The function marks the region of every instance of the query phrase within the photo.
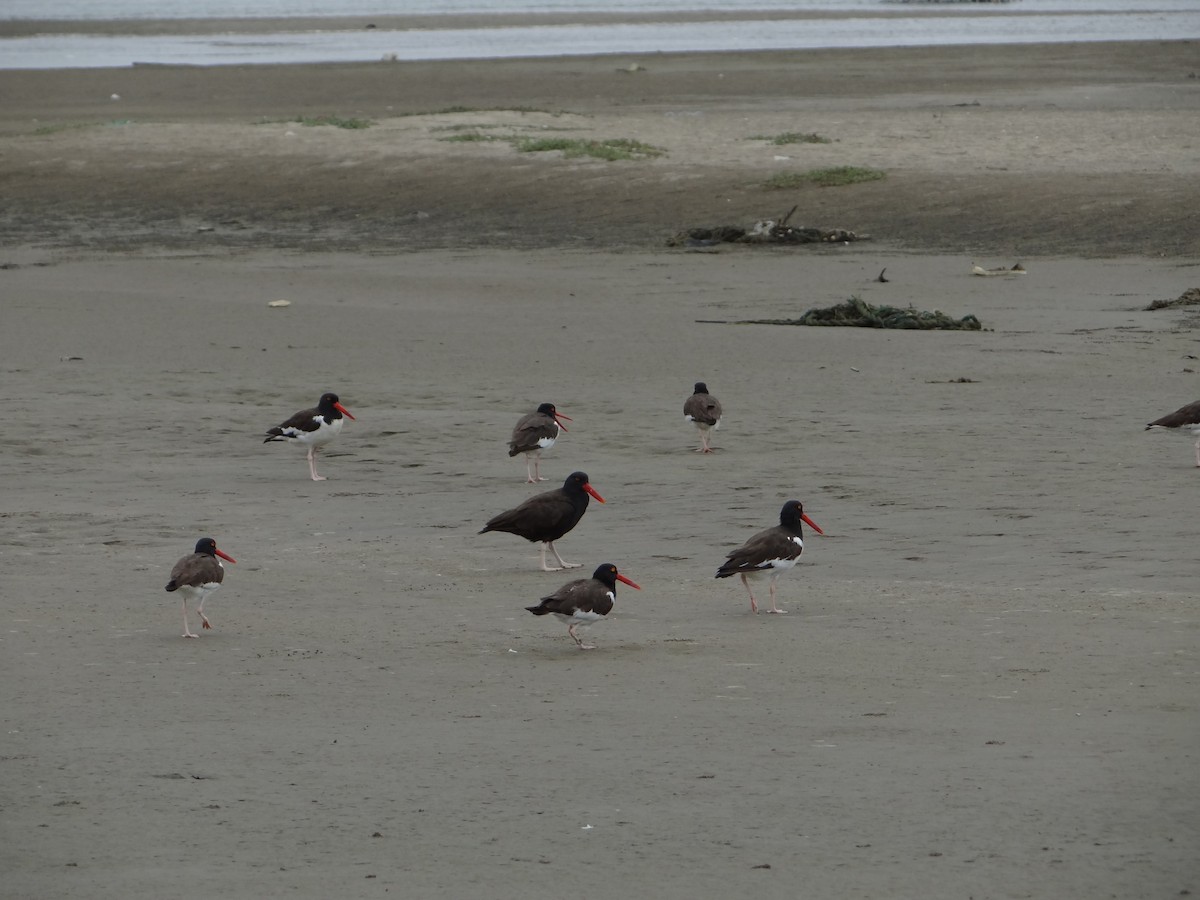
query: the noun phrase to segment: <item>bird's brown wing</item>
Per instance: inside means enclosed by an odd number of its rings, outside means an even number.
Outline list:
[[[1158,426],[1169,428],[1177,428],[1200,423],[1200,401],[1196,401],[1181,408],[1148,424],[1147,428]]]
[[[177,586],[190,586],[194,587],[211,583],[222,583],[224,575],[224,569],[214,558],[206,554],[194,553],[181,558],[172,569],[169,581]]]
[[[554,594],[541,599],[540,608],[547,611],[569,616],[577,612],[594,612],[600,615],[607,615],[613,607],[613,601],[611,593],[607,586],[593,578],[572,581],[561,587]]]
[[[269,430],[267,434],[283,434],[287,429],[306,433],[318,430],[319,424],[317,420],[320,415],[319,409],[314,408],[297,412],[280,425]]]
[[[702,395],[694,394],[685,401],[684,409],[685,415],[690,417],[694,420],[708,425],[715,425],[721,416],[721,406],[711,395]]]
[[[718,571],[718,577],[725,577],[739,572],[754,571],[766,568],[771,561],[782,559],[794,559],[801,555],[802,547],[793,540],[794,536],[778,526],[758,533],[740,547],[730,552],[726,561]]]
[[[553,418],[540,413],[533,413],[522,417],[514,428],[509,444],[509,456],[515,456],[520,453],[539,449],[539,441],[548,438],[557,438],[558,425]]]

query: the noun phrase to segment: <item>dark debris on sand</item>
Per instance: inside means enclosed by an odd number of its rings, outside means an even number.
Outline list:
[[[732,225],[725,225],[713,227],[695,227],[678,232],[667,241],[667,246],[698,247],[708,247],[723,243],[783,244],[842,243],[870,240],[870,236],[839,228],[827,229],[804,226],[792,226],[787,223],[798,207],[794,205],[789,212],[778,220],[761,220],[748,229]]]
[[[1179,297],[1172,300],[1155,300],[1143,309],[1150,311],[1167,308],[1175,308],[1200,305],[1200,287],[1194,287],[1183,292]]]
[[[831,307],[810,309],[799,318],[742,320],[736,324],[759,324],[860,327],[918,330],[982,330],[982,325],[974,315],[967,315],[958,320],[938,310],[930,312],[908,307],[877,306],[867,303],[857,296],[853,296],[847,300]]]

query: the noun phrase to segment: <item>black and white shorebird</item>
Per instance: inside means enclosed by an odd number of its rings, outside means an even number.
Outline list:
[[[525,607],[535,616],[553,615],[568,625],[568,632],[579,648],[584,650],[595,649],[594,645],[584,643],[577,630],[604,620],[614,607],[616,596],[616,583],[620,581],[640,591],[641,587],[625,576],[619,573],[616,566],[610,563],[604,563],[597,568],[591,578],[574,580],[564,585],[552,594],[543,598],[537,606]]]
[[[1146,425],[1147,430],[1158,428],[1195,438],[1196,465],[1200,468],[1200,400],[1184,406],[1177,410]]]
[[[776,604],[776,579],[796,565],[804,549],[802,523],[806,523],[819,534],[825,534],[805,513],[799,500],[790,500],[782,507],[779,524],[755,534],[745,544],[729,553],[726,561],[717,571],[715,578],[724,578],[739,574],[749,594],[752,612],[757,613],[758,605],[748,578],[769,576],[770,608],[767,612],[779,614],[786,613]]]
[[[188,616],[188,601],[198,602],[197,611],[204,629],[210,629],[210,622],[203,612],[204,603],[207,597],[221,587],[224,576],[224,568],[217,556],[233,564],[237,561],[216,547],[215,539],[205,536],[196,543],[194,552],[181,558],[172,569],[169,580],[165,587],[167,592],[178,592],[181,597],[185,630],[182,636],[186,638],[198,638],[197,634],[190,632]]]
[[[694,386],[694,393],[685,400],[684,409],[685,421],[693,423],[700,433],[701,445],[695,452],[708,453],[714,452],[709,443],[709,430],[719,428],[722,412],[721,403],[708,392],[707,383],[697,382]]]
[[[297,412],[280,425],[269,429],[264,443],[279,441],[298,443],[307,446],[307,458],[313,482],[327,480],[316,472],[315,452],[332,440],[341,432],[344,422],[344,417],[355,418],[339,401],[338,395],[327,392],[322,395],[316,407]]]
[[[535,483],[546,480],[539,472],[541,452],[554,447],[560,431],[569,431],[561,420],[572,421],[569,417],[558,412],[553,403],[543,403],[538,406],[537,410],[521,417],[514,428],[509,443],[509,456],[514,457],[521,453],[525,453],[527,466],[527,483]]]
[[[479,533],[498,531],[514,534],[533,542],[542,542],[541,555],[541,568],[545,571],[558,571],[562,569],[579,567],[580,564],[568,563],[562,559],[553,543],[573,529],[586,511],[590,497],[601,503],[606,502],[591,485],[587,474],[577,471],[568,476],[561,488],[535,495],[516,507],[491,518]],[[559,565],[553,569],[546,564],[546,549],[552,552]]]

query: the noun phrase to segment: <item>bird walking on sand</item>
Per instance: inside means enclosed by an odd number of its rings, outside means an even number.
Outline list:
[[[715,578],[726,578],[738,573],[749,594],[752,613],[758,613],[758,605],[747,578],[769,576],[770,605],[769,613],[782,614],[787,612],[776,604],[776,579],[795,566],[804,549],[802,522],[807,524],[819,534],[825,534],[804,512],[799,500],[788,500],[781,509],[780,524],[757,533],[739,548],[730,552],[726,561],[718,570]]]
[[[514,534],[533,542],[542,542],[541,555],[541,569],[548,572],[577,567],[581,564],[567,563],[562,559],[553,543],[574,528],[587,509],[590,497],[601,503],[606,502],[590,484],[587,473],[577,471],[568,476],[561,488],[535,495],[516,507],[491,518],[479,533],[498,531]],[[559,565],[553,569],[546,564],[546,548],[552,552]]]
[[[584,643],[577,630],[603,620],[614,607],[617,580],[640,591],[641,587],[625,576],[619,573],[616,566],[610,563],[604,563],[597,568],[591,578],[574,580],[564,585],[552,594],[543,598],[537,606],[526,607],[534,616],[554,615],[568,626],[568,632],[581,650],[595,649],[594,645]]]
[[[525,453],[527,466],[527,483],[535,483],[546,480],[539,472],[541,452],[550,449],[555,445],[560,429],[564,432],[568,430],[561,420],[572,421],[569,417],[558,412],[553,403],[541,403],[535,411],[520,418],[513,430],[509,445],[509,456],[514,457],[521,453]]]
[[[315,452],[332,440],[341,432],[344,422],[343,417],[355,418],[339,401],[338,395],[327,392],[322,395],[316,407],[298,412],[281,424],[268,430],[265,443],[276,441],[296,442],[307,446],[307,458],[313,482],[327,480],[316,472]]]
[[[1159,428],[1176,433],[1193,436],[1197,439],[1195,443],[1196,465],[1200,468],[1200,400],[1184,406],[1179,409],[1148,424],[1146,430]]]
[[[169,580],[165,587],[166,592],[179,592],[182,602],[182,608],[185,630],[182,636],[186,638],[198,638],[197,634],[190,632],[188,616],[188,599],[198,602],[197,612],[202,622],[202,629],[210,629],[210,622],[203,612],[204,600],[219,588],[224,579],[224,567],[217,557],[236,564],[234,559],[217,548],[215,541],[212,537],[204,537],[197,541],[194,552],[181,558],[172,569]]]
[[[694,452],[709,453],[714,452],[709,443],[709,430],[719,428],[722,411],[720,402],[708,392],[707,384],[699,382],[694,385],[694,393],[685,400],[684,409],[685,421],[692,422],[698,430],[701,438],[701,446]]]

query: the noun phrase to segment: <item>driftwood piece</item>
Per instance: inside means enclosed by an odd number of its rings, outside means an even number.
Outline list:
[[[874,306],[855,296],[843,302],[827,308],[815,308],[794,319],[766,319],[742,320],[736,324],[762,324],[787,325],[864,327],[915,330],[982,330],[982,325],[975,316],[969,315],[957,320],[940,311],[922,311],[910,306],[906,308],[887,306]]]

